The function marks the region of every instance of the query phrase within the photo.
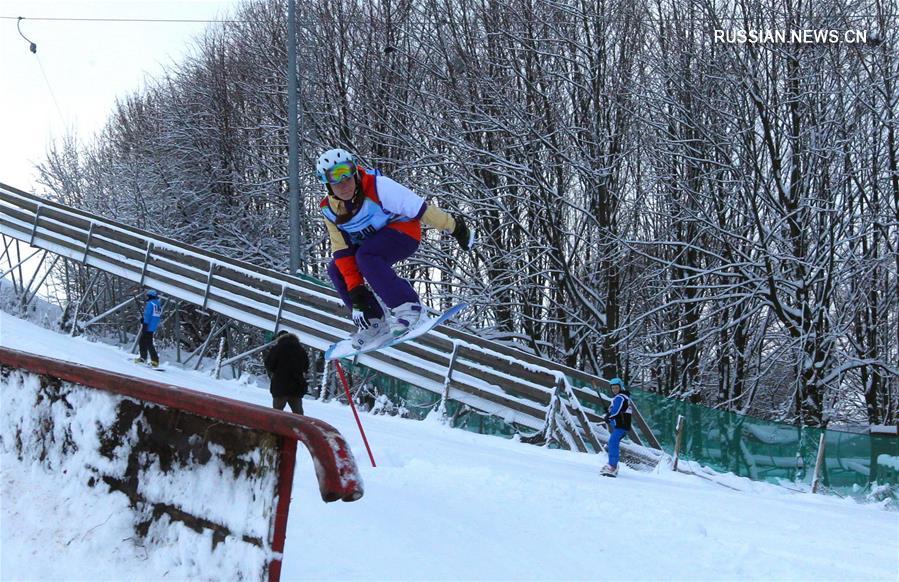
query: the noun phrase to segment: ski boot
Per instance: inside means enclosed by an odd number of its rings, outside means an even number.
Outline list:
[[[389,337],[389,328],[384,317],[373,319],[369,321],[370,326],[366,329],[360,328],[352,337],[352,345],[355,350],[359,350],[376,345]]]
[[[389,326],[391,335],[395,338],[404,335],[416,326],[425,316],[425,311],[420,303],[410,302],[406,302],[391,310],[392,316]]]

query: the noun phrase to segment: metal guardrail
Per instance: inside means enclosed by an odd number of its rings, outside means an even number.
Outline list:
[[[330,344],[346,337],[354,329],[336,292],[329,287],[227,257],[48,200],[0,183],[0,233],[66,258],[115,275],[233,319],[268,331],[287,330],[295,333],[303,344],[323,352]],[[359,356],[357,363],[508,421],[538,430],[545,427],[547,410],[558,382],[565,377],[607,392],[606,380],[491,341],[452,327],[442,325],[434,332],[391,348]],[[631,436],[638,444],[660,449],[659,443],[637,410],[633,417],[640,432],[632,431]],[[579,401],[600,407],[605,399],[592,391],[572,386],[572,392]],[[588,422],[601,422],[601,416],[585,408]]]

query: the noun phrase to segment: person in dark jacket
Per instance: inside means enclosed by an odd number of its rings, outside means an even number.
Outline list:
[[[302,400],[307,391],[307,386],[305,375],[309,367],[308,356],[295,335],[285,331],[279,331],[277,338],[277,342],[267,354],[264,361],[266,369],[271,380],[270,389],[273,400],[273,409],[282,410],[288,405],[293,413],[304,415]]]
[[[154,334],[160,322],[162,314],[162,310],[157,290],[149,289],[146,294],[147,302],[141,320],[141,326],[139,342],[139,350],[140,356],[134,359],[135,363],[145,363],[149,354],[150,360],[150,365],[155,368],[159,366],[159,357],[154,344]]]
[[[631,427],[631,420],[632,412],[630,404],[630,396],[621,378],[615,377],[609,381],[610,387],[614,395],[612,403],[605,418],[610,430],[611,434],[608,444],[608,464],[603,467],[601,471],[603,475],[617,477],[620,454],[620,441],[627,434]]]

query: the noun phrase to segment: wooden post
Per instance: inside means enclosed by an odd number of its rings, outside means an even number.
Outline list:
[[[824,461],[825,445],[825,433],[823,429],[819,441],[819,445],[812,483],[812,493],[816,493],[818,488],[820,472]]]
[[[682,415],[678,415],[676,426],[676,435],[674,453],[674,457],[673,470],[677,471],[678,467],[679,455],[679,450],[681,445],[682,439],[682,435],[684,423],[684,418]]]

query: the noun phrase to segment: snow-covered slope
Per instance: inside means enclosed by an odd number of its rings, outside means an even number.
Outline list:
[[[692,477],[663,471],[647,474],[623,469],[617,480],[597,476],[604,457],[533,447],[498,438],[449,429],[436,422],[361,415],[378,467],[372,468],[348,407],[306,400],[306,412],[337,427],[352,446],[365,481],[366,497],[355,503],[324,504],[319,498],[310,456],[300,447],[282,578],[292,580],[652,579],[718,580],[722,579],[895,580],[899,577],[899,513],[832,497],[793,493],[767,484],[734,479],[738,492]],[[5,450],[0,459],[0,579],[181,579],[185,572],[155,560],[135,544],[128,524],[117,518],[115,496],[77,508],[85,500],[69,498],[65,480],[20,463]],[[0,345],[184,386],[268,406],[267,388],[216,379],[171,367],[161,379],[160,374],[128,363],[126,354],[111,347],[61,335],[0,313]],[[216,563],[196,565],[215,579]]]

